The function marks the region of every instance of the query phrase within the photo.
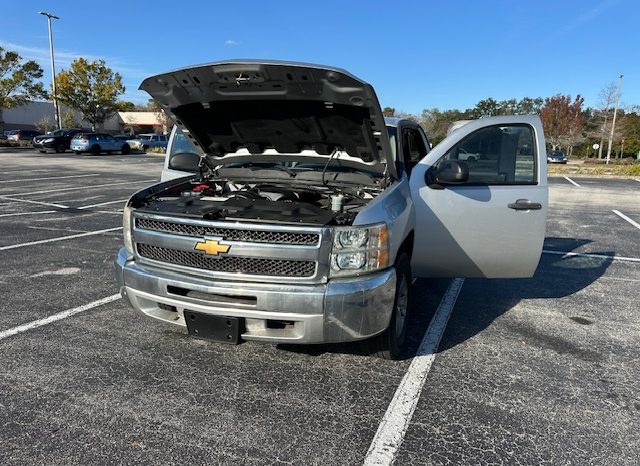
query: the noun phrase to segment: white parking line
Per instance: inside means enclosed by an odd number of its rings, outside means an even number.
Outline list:
[[[390,465],[394,462],[396,453],[401,445],[414,412],[429,371],[435,358],[435,354],[464,281],[464,279],[457,278],[452,281],[443,297],[435,314],[423,338],[416,355],[396,391],[394,396],[385,413],[364,460],[364,466],[377,465],[375,466]]]
[[[51,206],[66,209],[70,207],[62,204],[50,203],[40,201],[36,201],[23,199],[18,199],[7,196],[0,195],[0,199],[2,199],[19,202],[34,204],[40,205]]]
[[[32,215],[41,214],[58,213],[59,211],[50,210],[50,211],[30,212],[11,213],[7,214],[0,214],[0,218],[3,217],[19,216]]]
[[[636,222],[627,216],[623,214],[617,210],[612,210],[613,214],[614,213],[631,224],[632,225],[639,229],[640,229],[640,224]]]
[[[96,307],[104,304],[118,300],[121,296],[117,294],[112,295],[84,305],[74,308],[66,310],[42,319],[36,320],[26,324],[6,330],[0,332],[0,341],[14,335],[39,327],[67,318],[79,313]]]
[[[23,181],[26,182],[37,181],[50,180],[61,179],[76,178],[96,176],[100,174],[94,174],[73,175],[53,177],[37,178],[24,179],[8,180],[1,180],[0,183],[14,183]]]
[[[130,184],[155,182],[157,180],[140,180],[138,181],[132,181],[94,185],[78,187],[55,189],[29,192],[8,194],[7,196],[22,196],[38,194],[43,194],[47,193],[68,191],[81,190],[93,189],[111,186]]]
[[[104,202],[96,204],[82,206],[77,208],[80,209],[89,209],[89,208],[102,206],[117,203],[123,203],[127,201],[127,199],[121,199],[123,200],[119,200]]]
[[[577,183],[570,178],[566,176],[563,176],[563,178],[570,182],[572,184],[578,187],[581,187],[581,185]]]
[[[0,247],[0,251],[14,249],[23,247],[36,245],[60,241],[82,237],[91,236],[105,233],[113,231],[122,230],[123,227],[118,227],[107,229],[94,231],[78,234],[47,239],[11,245],[5,246]]]
[[[569,257],[580,257],[608,259],[620,261],[640,262],[640,258],[632,258],[623,256],[607,255],[596,254],[584,253],[576,253],[560,251],[544,250],[541,252],[544,254],[559,255]]]

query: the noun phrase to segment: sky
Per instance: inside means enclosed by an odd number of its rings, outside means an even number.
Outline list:
[[[52,22],[56,69],[67,68],[75,58],[104,59],[109,67],[121,74],[127,90],[122,99],[145,104],[149,95],[137,89],[144,77],[182,67],[233,58],[275,59],[324,64],[344,68],[374,86],[382,106],[394,107],[397,111],[418,114],[425,108],[471,108],[480,100],[491,96],[497,100],[526,97],[547,97],[558,93],[584,96],[586,106],[599,107],[601,90],[623,74],[621,106],[640,105],[640,0],[468,0],[383,2],[378,0],[304,1],[247,0],[237,1],[122,1],[0,0],[0,47],[18,52],[24,58],[39,61],[45,73],[43,80],[48,87],[51,80],[47,20],[37,12],[47,11],[61,18]]]

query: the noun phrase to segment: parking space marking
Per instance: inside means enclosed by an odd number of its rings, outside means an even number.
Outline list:
[[[67,209],[70,207],[62,204],[53,203],[49,203],[40,201],[36,201],[23,199],[18,199],[7,196],[0,195],[0,199],[2,199],[19,202],[41,205],[57,207],[63,209]]]
[[[82,237],[91,236],[105,233],[124,229],[121,227],[116,227],[114,228],[106,229],[88,232],[72,235],[53,238],[48,239],[29,242],[5,246],[0,247],[0,251],[14,249],[29,246],[38,245],[47,243],[60,241]]]
[[[640,229],[640,224],[636,222],[627,216],[623,214],[617,210],[612,210],[613,214],[614,213],[631,224],[632,225],[637,228]]]
[[[45,318],[41,319],[6,330],[0,332],[0,341],[14,335],[36,328],[67,318],[79,313],[99,306],[108,303],[115,301],[121,298],[120,294],[115,294],[110,296],[103,298],[81,306],[63,311]]]
[[[401,445],[418,402],[423,387],[435,357],[441,339],[465,279],[456,278],[450,284],[438,307],[424,336],[417,352],[410,366],[397,389],[394,396],[385,413],[364,460],[364,466],[373,466],[390,465],[394,462],[396,453]]]
[[[58,179],[79,178],[84,177],[99,176],[99,174],[95,173],[93,174],[73,175],[53,177],[37,178],[26,179],[6,180],[0,180],[0,183],[14,183],[24,181],[33,181],[54,180]]]
[[[82,206],[77,208],[82,210],[85,209],[89,209],[89,208],[102,206],[117,203],[123,203],[127,201],[129,199],[121,199],[123,200],[119,200],[104,202],[96,204]]]
[[[544,250],[541,252],[544,254],[559,255],[569,257],[574,257],[572,256],[580,257],[608,259],[620,261],[640,262],[640,258],[633,258],[622,256],[608,255],[585,253],[577,253],[560,251]]]
[[[17,193],[7,194],[7,196],[22,196],[38,194],[43,194],[55,192],[71,191],[78,190],[83,190],[99,188],[111,186],[130,184],[143,183],[148,183],[155,182],[158,180],[141,180],[137,181],[132,181],[112,183],[97,185],[67,188],[63,188],[47,190],[26,192],[22,193]]]
[[[568,181],[572,184],[578,187],[581,187],[581,185],[577,183],[570,178],[566,176],[563,176],[564,179]]]
[[[4,217],[21,216],[30,215],[43,214],[56,213],[60,212],[56,210],[49,210],[51,211],[30,212],[20,212],[16,213],[0,214],[0,218]]]

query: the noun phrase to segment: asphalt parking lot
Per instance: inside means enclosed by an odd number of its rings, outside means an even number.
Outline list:
[[[163,157],[140,154],[93,157],[0,150],[0,463],[8,465],[165,464],[272,464],[337,465],[386,464],[374,452],[391,450],[395,464],[640,464],[640,245],[640,179],[550,178],[550,209],[544,253],[534,278],[519,280],[417,280],[411,339],[419,358],[390,363],[360,353],[354,345],[294,347],[250,343],[231,347],[189,338],[183,331],[131,311],[118,297],[111,264],[122,241],[120,210],[130,193],[159,179]],[[436,351],[426,355],[423,337],[432,319],[449,305],[452,311]],[[410,399],[411,410],[398,403],[403,391]],[[390,434],[398,422],[399,440]],[[413,383],[410,375],[421,375],[420,383]]]

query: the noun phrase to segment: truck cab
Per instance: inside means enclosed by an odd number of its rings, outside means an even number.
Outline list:
[[[451,133],[432,150],[423,129],[411,120],[384,119],[373,87],[342,69],[295,63],[236,61],[188,68],[146,79],[142,86],[162,105],[176,123],[169,141],[162,182],[132,195],[124,212],[125,243],[116,260],[116,275],[122,294],[134,308],[158,319],[185,327],[192,336],[234,343],[247,339],[277,343],[324,343],[363,340],[383,357],[396,358],[403,353],[413,277],[528,277],[534,274],[541,253],[546,221],[547,195],[544,135],[538,116],[509,116],[470,121]]]

